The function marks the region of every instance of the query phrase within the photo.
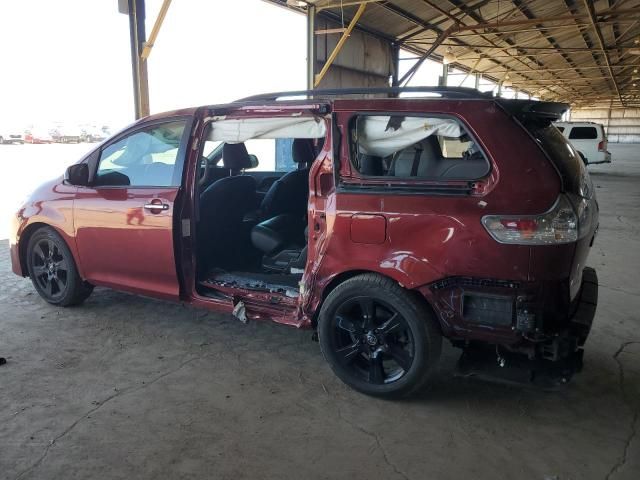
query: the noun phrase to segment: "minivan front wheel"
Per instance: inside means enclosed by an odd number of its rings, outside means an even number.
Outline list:
[[[92,292],[93,286],[83,281],[79,274],[72,255],[68,247],[60,235],[51,228],[44,227],[34,232],[29,241],[27,248],[27,263],[29,275],[36,290],[45,301],[54,305],[65,306],[76,305],[83,302]]]
[[[340,379],[353,388],[368,395],[390,398],[405,396],[425,386],[440,356],[442,339],[438,326],[431,313],[422,302],[390,279],[374,274],[364,274],[352,278],[339,285],[328,295],[321,308],[318,323],[319,342],[324,356],[334,372]]]

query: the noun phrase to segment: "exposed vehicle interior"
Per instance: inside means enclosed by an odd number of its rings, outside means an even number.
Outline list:
[[[284,126],[281,119],[257,119],[251,124],[250,120],[213,122],[209,128],[202,154],[198,187],[197,254],[198,286],[200,293],[206,295],[220,285],[296,293],[305,267],[307,256],[307,216],[309,185],[309,169],[324,144],[325,125],[322,119],[287,117]]]
[[[486,158],[473,139],[458,121],[451,118],[402,116],[398,115],[365,115],[356,117],[351,129],[352,164],[363,177],[390,177],[432,180],[471,180],[481,178],[489,172],[489,164]]]

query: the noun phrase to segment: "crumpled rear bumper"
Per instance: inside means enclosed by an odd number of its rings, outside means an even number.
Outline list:
[[[573,305],[573,311],[566,328],[551,335],[532,340],[528,345],[512,346],[507,345],[501,346],[474,345],[465,348],[457,366],[457,374],[465,377],[472,376],[494,381],[522,384],[531,384],[547,388],[568,382],[571,377],[582,370],[584,352],[583,347],[589,334],[595,316],[598,297],[598,279],[595,269],[586,266],[583,272],[581,290]]]

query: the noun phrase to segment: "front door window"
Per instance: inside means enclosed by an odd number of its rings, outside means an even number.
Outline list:
[[[168,123],[149,127],[138,131],[106,147],[101,153],[97,171],[93,183],[97,186],[121,186],[144,187],[155,186],[160,187],[179,186],[181,179],[181,167],[176,161],[178,157],[178,151],[185,126],[185,121],[176,121]]]

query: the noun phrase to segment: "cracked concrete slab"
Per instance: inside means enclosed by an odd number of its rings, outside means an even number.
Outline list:
[[[6,241],[0,242],[0,354],[9,361],[0,367],[0,479],[51,479],[254,478],[512,479],[636,479],[640,470],[640,444],[637,417],[640,400],[640,237],[640,161],[637,147],[611,145],[615,164],[599,166],[593,177],[601,205],[601,228],[589,260],[597,269],[602,285],[595,325],[586,347],[584,371],[567,387],[552,393],[491,384],[451,376],[458,352],[447,348],[433,386],[416,397],[402,402],[379,401],[357,394],[339,382],[324,363],[317,344],[310,341],[310,333],[270,323],[243,324],[231,317],[98,288],[81,308],[58,309],[40,301],[29,282],[10,274]]]

